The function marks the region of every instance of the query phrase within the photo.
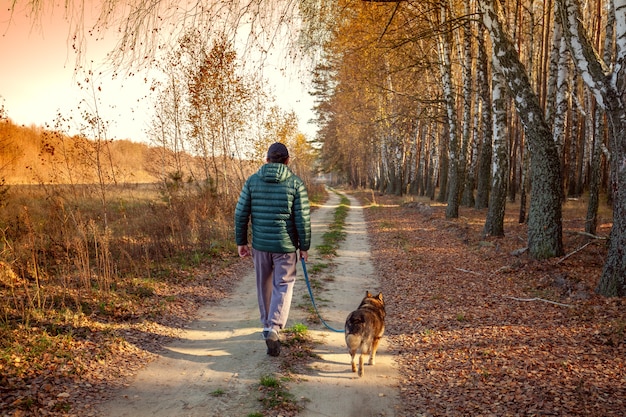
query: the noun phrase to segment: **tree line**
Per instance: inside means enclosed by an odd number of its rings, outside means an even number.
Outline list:
[[[162,1],[148,8],[142,0],[127,2],[111,1],[102,6],[95,28],[119,30],[121,41],[113,56],[117,63],[144,61],[154,56],[160,37],[199,27],[215,40],[223,36],[234,42],[247,32],[247,45],[257,45],[264,57],[278,45],[307,53],[316,60],[314,92],[319,100],[316,108],[325,169],[340,172],[351,185],[369,187],[386,192],[423,194],[447,203],[446,216],[457,217],[460,204],[487,209],[484,235],[504,234],[502,223],[506,199],[521,198],[520,220],[528,223],[528,250],[538,260],[563,254],[561,205],[565,198],[589,193],[587,232],[594,233],[597,208],[602,195],[612,204],[614,216],[607,259],[597,291],[606,295],[626,295],[626,261],[621,252],[626,243],[626,168],[626,142],[623,137],[626,115],[623,91],[626,26],[626,0],[462,0],[358,0],[244,1],[222,2],[207,0],[178,8]],[[65,12],[81,15],[82,2],[69,2]]]
[[[621,162],[624,158],[624,105],[621,94],[623,36],[621,24],[625,17],[622,1],[419,1],[385,2],[348,0],[337,2],[336,15],[324,23],[326,38],[315,74],[318,118],[321,124],[322,155],[326,169],[342,172],[349,184],[390,193],[424,195],[446,203],[446,217],[457,218],[459,205],[488,209],[483,235],[502,236],[505,202],[520,197],[520,221],[528,222],[528,250],[538,260],[563,254],[561,215],[561,204],[568,197],[589,196],[585,231],[594,235],[598,205],[603,195],[613,206],[614,222],[610,238],[610,249],[597,291],[607,295],[626,295],[626,266],[620,251],[626,240],[624,211],[626,182]],[[319,31],[319,26],[312,25],[310,31]]]

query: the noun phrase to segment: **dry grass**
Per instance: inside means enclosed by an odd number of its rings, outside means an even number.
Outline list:
[[[110,196],[104,201],[91,186],[74,187],[69,191],[65,186],[13,186],[0,218],[2,246],[0,257],[3,267],[0,292],[3,296],[0,316],[6,322],[18,321],[27,323],[29,311],[33,309],[58,309],[69,308],[79,313],[86,309],[88,313],[95,308],[84,300],[106,296],[112,291],[127,287],[136,279],[163,276],[174,260],[177,268],[192,266],[232,249],[230,241],[230,219],[226,213],[232,212],[234,201],[200,189],[165,200],[155,186],[130,186],[108,191]]]
[[[232,221],[236,196],[218,195],[200,187],[186,186],[168,194],[154,185],[130,185],[122,187],[108,187],[105,205],[94,186],[11,186],[0,218],[0,414],[35,415],[84,415],[91,399],[101,399],[171,339],[185,323],[191,320],[200,305],[225,297],[243,266],[236,254],[233,240]],[[321,187],[310,186],[310,196],[314,200],[324,193]],[[81,398],[72,395],[81,392]]]

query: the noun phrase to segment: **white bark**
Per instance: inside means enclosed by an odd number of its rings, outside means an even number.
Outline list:
[[[612,80],[612,85],[619,91],[624,91],[625,86],[623,81],[624,77],[623,73],[626,72],[624,67],[626,58],[626,0],[613,0],[614,6],[615,29],[616,41],[616,57]]]
[[[605,295],[626,296],[626,260],[623,255],[626,244],[626,99],[624,95],[626,84],[626,69],[624,65],[626,54],[626,0],[614,0],[615,21],[616,57],[613,71],[600,57],[590,41],[582,23],[579,0],[557,0],[558,10],[563,20],[564,31],[577,69],[601,108],[605,109],[610,123],[611,133],[610,147],[611,151],[611,177],[613,196],[613,222],[608,253],[603,272],[598,288],[599,292]]]
[[[584,82],[591,90],[597,102],[601,107],[606,108],[606,97],[608,92],[611,87],[608,81],[609,69],[597,53],[587,38],[585,29],[582,22],[579,4],[575,1],[569,0],[558,0],[557,3],[561,5],[560,14],[571,55],[577,64],[577,69]],[[620,2],[626,2],[626,0],[617,0]]]
[[[446,215],[447,218],[454,218],[458,217],[459,195],[461,180],[459,177],[459,143],[456,108],[456,96],[452,80],[451,53],[451,42],[447,33],[439,33],[438,39],[439,57],[439,65],[441,73],[443,90],[447,115],[447,121],[449,129],[449,150],[448,189]],[[441,5],[441,21],[445,21],[446,17],[445,5]]]
[[[471,207],[474,203],[474,199],[473,195],[474,187],[475,161],[475,156],[470,154],[470,149],[475,149],[475,143],[472,139],[472,87],[473,73],[472,69],[473,65],[472,46],[472,30],[470,21],[466,21],[463,27],[463,54],[462,58],[463,66],[463,101],[462,142],[459,165],[460,179],[464,183],[460,186],[464,189],[463,203]],[[466,1],[464,11],[466,16],[470,16],[470,4]]]
[[[556,86],[556,94],[555,99],[556,103],[553,127],[553,136],[558,148],[560,157],[563,155],[565,127],[567,112],[570,106],[569,99],[570,94],[568,80],[570,70],[569,63],[569,55],[567,52],[567,46],[565,39],[561,39],[559,50],[559,55]]]
[[[558,153],[537,96],[532,87],[525,69],[521,62],[512,40],[503,27],[504,16],[497,0],[478,0],[482,14],[483,22],[490,34],[494,53],[494,67],[501,71],[511,95],[514,100],[517,112],[523,124],[530,151],[530,168],[532,184],[528,222],[528,244],[531,257],[542,259],[560,255],[563,251],[562,240],[561,205],[560,201],[561,175]]]
[[[506,200],[508,181],[508,162],[509,156],[506,123],[506,110],[504,93],[505,85],[502,75],[499,71],[494,70],[492,81],[492,100],[493,105],[492,114],[493,148],[491,184],[491,189],[488,210],[483,235],[491,235],[500,236],[504,234],[504,212],[506,205]],[[485,145],[492,145],[487,143],[485,141]]]

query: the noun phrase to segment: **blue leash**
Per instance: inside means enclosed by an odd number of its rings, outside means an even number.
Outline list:
[[[345,333],[345,330],[341,330],[333,328],[328,324],[326,322],[322,317],[316,305],[307,271],[305,260],[301,258],[302,267],[305,280],[308,290],[312,304],[319,318],[324,326],[328,329],[334,332],[341,333]]]

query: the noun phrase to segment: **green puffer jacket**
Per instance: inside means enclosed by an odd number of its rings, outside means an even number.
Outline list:
[[[289,253],[298,250],[308,251],[311,243],[310,208],[307,192],[303,181],[290,170],[284,163],[265,163],[258,172],[249,177],[242,190],[235,211],[235,239],[237,245],[248,245],[248,224],[251,219],[252,231],[252,247],[257,250],[275,253]]]

